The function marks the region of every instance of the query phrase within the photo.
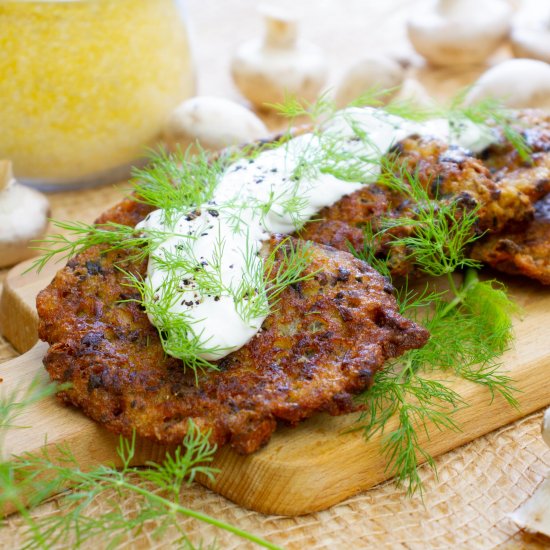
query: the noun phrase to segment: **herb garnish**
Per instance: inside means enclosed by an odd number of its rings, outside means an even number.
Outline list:
[[[440,431],[445,429],[459,431],[460,427],[453,418],[453,412],[468,404],[446,382],[433,377],[433,372],[453,373],[462,378],[487,387],[492,398],[499,393],[511,406],[518,407],[512,379],[500,371],[498,357],[507,349],[512,337],[512,315],[518,308],[507,296],[503,285],[496,281],[480,281],[477,269],[481,265],[466,256],[468,246],[479,237],[473,230],[476,219],[476,210],[463,211],[455,200],[450,202],[431,200],[417,178],[402,168],[399,172],[388,170],[380,180],[381,184],[399,192],[419,207],[414,218],[387,218],[378,221],[380,229],[376,232],[369,223],[364,228],[365,241],[363,251],[350,250],[357,256],[366,261],[391,280],[391,275],[387,260],[376,255],[377,244],[387,231],[405,224],[415,229],[411,235],[389,241],[389,247],[405,247],[420,272],[431,277],[444,277],[449,290],[441,292],[431,289],[429,284],[420,291],[409,288],[408,278],[398,287],[397,296],[401,314],[424,325],[430,333],[430,339],[423,348],[410,350],[376,373],[372,387],[358,399],[366,406],[359,420],[367,440],[378,432],[383,434],[382,451],[387,461],[387,469],[399,484],[405,485],[409,496],[422,489],[418,468],[420,458],[435,469],[435,462],[418,440],[418,430],[428,432],[428,422]],[[461,286],[456,286],[454,276],[461,269],[465,269]],[[387,431],[387,423],[393,417],[397,418],[397,427]]]
[[[38,453],[28,453],[0,463],[0,510],[15,509],[21,514],[27,526],[24,549],[47,549],[69,544],[74,549],[86,542],[101,536],[101,547],[115,548],[129,536],[136,536],[146,528],[150,528],[153,539],[158,539],[170,528],[180,535],[174,543],[179,547],[190,550],[195,548],[181,523],[182,517],[192,518],[224,530],[265,548],[276,549],[280,547],[253,534],[201,512],[184,506],[182,489],[190,484],[199,474],[213,479],[217,471],[210,464],[217,448],[208,442],[209,433],[202,433],[190,420],[188,433],[180,446],[161,463],[148,463],[145,469],[130,465],[136,453],[136,436],[129,440],[120,437],[117,454],[122,466],[118,469],[111,465],[101,465],[89,471],[82,470],[70,449],[64,446],[56,447],[53,457],[46,446]],[[60,390],[54,383],[45,386],[33,381],[23,397],[19,391],[0,397],[0,440],[6,429],[14,425],[18,414],[27,406]],[[62,498],[55,513],[33,518],[30,511],[48,497],[66,490],[72,488],[71,492]],[[94,502],[99,498],[109,505],[109,509],[98,517],[92,513]],[[120,503],[131,496],[136,506],[131,514],[126,513]]]

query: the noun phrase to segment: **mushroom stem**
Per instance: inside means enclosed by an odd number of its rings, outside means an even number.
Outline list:
[[[12,162],[9,160],[0,160],[0,191],[6,188],[14,179],[13,174]]]
[[[265,37],[264,44],[266,47],[277,48],[291,48],[295,46],[298,34],[298,26],[296,21],[290,19],[286,19],[280,16],[270,13],[265,13]]]
[[[435,10],[439,13],[447,16],[455,14],[456,12],[463,13],[463,5],[466,3],[462,0],[439,0]]]

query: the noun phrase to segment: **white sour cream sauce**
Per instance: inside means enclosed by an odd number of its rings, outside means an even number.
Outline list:
[[[251,266],[258,267],[261,260],[259,253],[263,241],[273,234],[289,234],[299,229],[320,210],[377,179],[380,169],[377,161],[396,143],[414,134],[433,136],[478,153],[496,140],[491,132],[472,123],[465,123],[452,131],[446,119],[434,119],[419,124],[372,108],[355,108],[342,111],[323,128],[323,132],[333,136],[343,151],[368,160],[361,182],[343,181],[328,173],[322,173],[312,164],[298,180],[291,178],[300,163],[322,154],[319,138],[312,134],[297,136],[281,147],[263,152],[253,159],[242,159],[229,166],[221,176],[212,201],[196,207],[200,215],[195,216],[183,213],[172,229],[166,226],[162,209],[155,211],[136,227],[145,233],[149,230],[170,231],[177,233],[160,244],[149,259],[147,275],[149,284],[162,299],[164,292],[173,292],[169,297],[171,314],[184,316],[192,325],[194,334],[206,351],[200,356],[207,360],[217,360],[240,348],[259,332],[265,315],[244,321],[234,300],[230,295],[208,296],[199,291],[192,271],[179,270],[177,275],[181,282],[176,294],[164,284],[169,273],[159,264],[183,245],[199,269],[210,270],[215,265],[224,286],[236,289]],[[300,201],[299,212],[290,212],[284,205],[297,196]],[[368,140],[356,140],[357,129],[368,136]],[[237,231],[232,213],[243,221]],[[216,254],[219,242],[223,242],[223,254]],[[148,313],[151,323],[158,326],[155,315]],[[229,204],[239,204],[239,208],[223,206]]]

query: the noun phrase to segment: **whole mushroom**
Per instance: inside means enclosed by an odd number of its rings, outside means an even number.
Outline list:
[[[532,496],[527,499],[519,508],[508,516],[521,528],[540,533],[550,538],[550,478],[546,478],[537,488]],[[547,445],[550,446],[550,409],[547,409],[544,414],[542,428],[542,436]]]
[[[538,59],[546,62],[550,62],[550,4],[536,0],[530,0],[524,4],[514,21],[510,35],[510,39],[513,53],[517,57]]]
[[[218,151],[228,146],[246,143],[266,137],[269,132],[265,125],[253,112],[241,105],[225,98],[205,96],[198,96],[185,101],[179,105],[169,118],[164,133],[164,140],[169,149],[174,149],[179,146],[184,151],[189,147],[198,144],[204,149],[210,151]]]
[[[287,94],[309,102],[315,101],[326,78],[327,68],[325,57],[321,49],[309,42],[298,38],[296,17],[288,10],[275,10],[264,6],[262,10],[266,24],[266,32],[263,39],[247,41],[240,46],[234,56],[231,67],[232,76],[241,93],[255,105],[266,109],[266,103],[282,102]]]
[[[425,9],[415,9],[414,15],[407,22],[408,36],[417,52],[434,65],[464,65],[484,62],[501,43],[509,32],[511,13],[510,5],[504,0],[445,0],[432,0]]]
[[[403,102],[412,106],[414,106],[420,109],[433,109],[436,105],[436,101],[428,92],[424,86],[418,81],[412,78],[406,78],[400,87],[396,95],[391,99],[395,102]]]
[[[11,161],[6,160],[0,160],[0,267],[7,267],[15,264],[34,255],[34,251],[28,247],[31,241],[40,237],[44,234],[48,224],[49,203],[44,195],[16,182],[13,176]]]
[[[344,107],[357,98],[369,90],[388,90],[393,89],[393,93],[387,94],[379,98],[383,101],[389,101],[396,92],[398,87],[404,80],[405,72],[403,68],[398,62],[387,56],[373,54],[364,57],[349,68],[336,91],[335,100],[337,107]]]
[[[511,59],[500,63],[485,72],[474,84],[464,99],[467,104],[474,104],[485,98],[496,98],[506,106],[512,108],[531,108],[550,109],[550,65],[542,61],[527,59]]]

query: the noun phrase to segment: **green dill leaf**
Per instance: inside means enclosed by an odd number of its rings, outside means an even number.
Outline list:
[[[470,105],[466,104],[465,100],[469,88],[465,88],[452,99],[448,108],[439,110],[439,116],[449,119],[450,128],[459,133],[464,120],[472,122],[481,128],[485,128],[488,133],[495,127],[501,130],[504,136],[516,150],[522,161],[530,163],[532,152],[524,137],[516,128],[521,125],[513,111],[504,107],[499,101],[493,98],[485,98],[474,104]]]
[[[199,148],[198,153],[191,155],[190,149],[184,152],[178,151],[170,154],[164,151],[154,153],[147,167],[143,169],[134,169],[133,173],[134,179],[133,183],[134,199],[156,208],[164,210],[166,222],[169,227],[184,213],[194,209],[210,200],[226,162],[223,158],[214,158],[205,151]]]
[[[456,391],[451,389],[444,380],[434,380],[434,372],[446,371],[487,388],[491,400],[498,394],[512,406],[517,407],[516,390],[510,377],[502,372],[498,359],[507,348],[512,338],[512,314],[518,310],[507,296],[502,285],[491,281],[480,282],[475,269],[468,269],[461,287],[451,286],[451,301],[444,293],[431,290],[427,286],[419,292],[405,285],[397,294],[402,313],[423,324],[430,331],[430,338],[424,347],[409,351],[376,374],[372,388],[363,394],[360,399],[365,406],[360,422],[366,438],[382,432],[382,450],[387,461],[387,471],[396,478],[397,482],[406,486],[408,494],[423,490],[417,470],[420,458],[435,468],[435,464],[420,442],[418,431],[422,429],[429,438],[428,424],[440,430],[459,430],[460,426],[453,420],[453,414],[460,408],[467,405]],[[397,426],[391,430],[386,428],[392,418],[397,419]]]
[[[67,446],[45,447],[37,453],[28,453],[0,462],[0,510],[7,505],[16,507],[27,527],[21,548],[29,550],[70,546],[76,548],[87,542],[99,541],[101,547],[114,549],[124,542],[138,539],[143,530],[147,529],[154,540],[160,541],[169,528],[178,538],[178,543],[185,548],[195,548],[181,519],[187,517],[224,530],[265,548],[275,549],[279,547],[253,534],[199,511],[183,506],[183,491],[199,474],[213,479],[218,471],[210,465],[217,447],[209,443],[209,432],[204,433],[190,420],[183,446],[170,453],[160,463],[148,463],[146,468],[132,466],[136,453],[136,435],[129,439],[120,438],[117,451],[120,470],[111,465],[100,465],[90,470],[83,470]],[[11,426],[15,415],[30,404],[52,393],[54,386],[33,382],[25,393],[21,388],[16,393],[0,396],[0,428]],[[54,513],[34,516],[31,510],[49,496],[65,491],[69,487],[73,488],[60,501]],[[101,515],[94,513],[94,503],[101,498],[107,508]],[[131,498],[133,504],[132,513],[128,513],[124,501]]]

